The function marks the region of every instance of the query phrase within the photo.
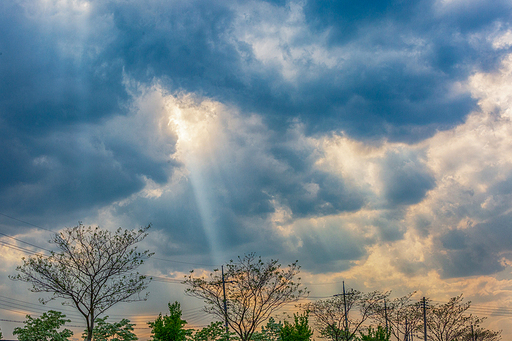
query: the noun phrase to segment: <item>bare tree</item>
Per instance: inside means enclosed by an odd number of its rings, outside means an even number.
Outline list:
[[[466,311],[471,307],[471,302],[463,303],[463,294],[452,298],[446,304],[437,304],[430,307],[427,312],[427,325],[430,334],[429,339],[436,341],[451,341],[459,339],[470,333],[471,325],[478,325],[481,323],[482,319],[466,314]]]
[[[309,303],[301,306],[305,310],[309,311],[311,316],[314,318],[315,324],[320,331],[321,335],[334,341],[347,340],[352,340],[365,322],[376,315],[379,310],[379,305],[383,300],[389,296],[388,292],[384,293],[377,291],[366,293],[353,289],[349,289],[344,295],[337,295],[327,299]]]
[[[91,341],[95,319],[116,303],[145,300],[148,294],[142,297],[139,294],[146,289],[150,279],[133,271],[153,254],[148,251],[139,252],[132,246],[145,238],[150,225],[137,231],[121,229],[112,232],[95,227],[86,227],[80,223],[75,227],[65,229],[53,237],[50,242],[56,244],[59,250],[46,257],[39,255],[27,259],[23,258],[23,265],[17,267],[18,275],[10,277],[13,279],[32,283],[32,291],[53,293],[51,297],[39,300],[44,303],[57,298],[66,299],[64,303],[76,307],[86,320],[87,328],[87,341]]]
[[[300,288],[300,278],[296,278],[301,267],[295,262],[283,269],[277,260],[262,261],[261,257],[256,257],[254,252],[243,257],[238,257],[237,261],[231,260],[227,265],[225,288],[225,300],[224,302],[223,281],[222,275],[217,269],[207,278],[197,278],[191,273],[184,282],[190,287],[185,292],[191,296],[203,299],[206,304],[204,311],[228,322],[228,326],[232,328],[242,341],[248,341],[261,323],[268,319],[273,312],[289,302],[294,302],[307,295],[307,291]]]
[[[412,335],[419,327],[423,325],[423,316],[420,304],[419,302],[414,302],[411,298],[416,292],[412,292],[402,297],[397,298],[389,302],[384,305],[384,302],[379,302],[379,306],[378,313],[374,315],[374,320],[375,320],[382,325],[388,325],[390,331],[397,341],[406,340],[410,340]]]
[[[475,328],[471,333],[471,334],[466,335],[466,338],[461,339],[464,341],[498,341],[502,340],[501,335],[501,331],[495,331],[489,330],[482,328]]]

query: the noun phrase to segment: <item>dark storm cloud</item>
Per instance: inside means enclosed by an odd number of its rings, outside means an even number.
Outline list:
[[[349,52],[341,67],[332,68],[315,64],[314,60],[298,61],[295,66],[299,74],[310,72],[317,74],[317,78],[300,77],[292,84],[282,77],[275,66],[265,65],[255,57],[251,46],[237,39],[235,23],[236,5],[229,2],[179,1],[170,3],[154,1],[148,4],[111,2],[101,7],[104,11],[112,14],[116,35],[105,54],[112,60],[122,60],[126,71],[139,80],[147,80],[153,77],[165,77],[171,87],[180,88],[235,103],[246,111],[257,111],[276,127],[283,126],[291,117],[299,117],[307,123],[310,131],[342,129],[354,136],[369,138],[389,137],[396,140],[413,141],[430,136],[440,129],[446,129],[462,122],[464,118],[475,106],[475,102],[467,93],[456,94],[451,90],[455,82],[462,81],[477,68],[493,68],[501,57],[486,39],[473,39],[475,34],[484,33],[498,22],[506,23],[505,1],[497,4],[500,10],[490,10],[477,22],[447,10],[440,14],[433,4],[424,2],[365,2],[355,5],[351,2],[322,3],[310,1],[306,3],[305,14],[314,31],[312,35],[301,40],[286,42],[290,48],[302,48],[306,42],[317,42],[315,35],[327,30],[333,34],[347,34],[346,38],[339,40],[332,38],[332,45],[323,47],[335,55],[333,48],[340,47]],[[472,13],[476,13],[479,7],[475,5]]]
[[[441,267],[441,273],[444,278],[462,277],[478,275],[490,275],[505,269],[502,259],[506,254],[510,254],[512,242],[511,214],[506,214],[489,219],[489,221],[471,226],[463,230],[452,230],[447,232],[439,237],[439,247],[441,251],[435,257],[438,261]]]
[[[335,56],[334,46],[342,47],[346,56],[341,67],[326,67],[309,60],[297,61],[294,66],[300,75],[309,72],[317,74],[316,78],[300,77],[292,84],[281,76],[279,70],[256,59],[251,46],[236,37],[237,4],[229,2],[210,2],[197,0],[168,2],[92,2],[87,38],[79,39],[79,32],[60,32],[57,24],[29,17],[21,6],[7,2],[2,3],[2,75],[0,104],[5,121],[19,129],[39,129],[68,122],[93,120],[123,110],[118,105],[128,99],[122,82],[123,70],[139,81],[150,81],[155,77],[164,77],[172,89],[183,89],[235,103],[246,111],[257,111],[276,127],[284,127],[290,118],[299,117],[307,124],[309,131],[343,130],[353,136],[368,138],[388,137],[395,140],[414,141],[430,136],[439,129],[445,129],[461,122],[475,104],[468,94],[453,94],[451,88],[455,82],[464,80],[474,69],[495,66],[501,55],[492,49],[490,40],[473,38],[500,21],[506,30],[508,4],[503,1],[489,6],[482,2],[474,2],[468,7],[452,9],[449,5],[441,10],[429,2],[376,1],[354,2],[306,2],[304,11],[313,33],[301,40],[286,42],[290,48],[304,48],[304,44],[318,41],[315,35],[330,31],[332,45],[322,47]],[[65,44],[75,54],[65,54],[60,49]],[[69,40],[80,40],[78,48],[69,44]],[[288,7],[276,3],[283,11]]]
[[[5,1],[0,4],[0,73],[0,112],[3,123],[19,133],[45,134],[49,129],[78,122],[91,122],[121,110],[119,104],[129,98],[122,83],[122,64],[118,61],[107,58],[97,51],[103,41],[94,41],[95,19],[101,22],[102,18],[96,18],[85,28],[74,27],[65,21],[61,21],[59,16],[51,17],[51,11],[45,12],[38,3],[32,7],[23,6],[18,2]],[[81,35],[94,36],[90,38],[82,38]]]
[[[411,205],[420,202],[425,196],[428,190],[434,188],[435,184],[435,180],[433,174],[427,169],[425,164],[416,153],[405,150],[390,151],[384,160],[382,167],[381,175],[384,186],[384,195],[387,204],[392,206],[399,205]]]
[[[133,145],[115,146],[114,141],[106,142],[107,153],[103,150],[105,142],[100,136],[83,137],[84,128],[81,124],[98,123],[103,119],[125,112],[128,95],[122,82],[122,64],[115,60],[107,59],[101,54],[102,44],[108,35],[103,32],[98,36],[97,31],[103,27],[103,18],[97,17],[88,21],[66,6],[58,9],[33,3],[26,6],[21,2],[8,1],[0,3],[0,152],[2,159],[0,170],[0,199],[3,212],[12,214],[49,215],[72,214],[78,210],[97,207],[126,196],[141,188],[143,174],[162,182],[164,177],[156,166],[151,160]],[[146,162],[136,164],[135,159]],[[96,133],[91,129],[91,136]]]
[[[314,273],[331,272],[336,272],[346,270],[353,266],[353,261],[359,260],[363,258],[367,255],[366,245],[372,244],[372,240],[368,240],[358,231],[354,231],[339,225],[339,222],[327,222],[320,227],[316,226],[314,227],[310,226],[306,223],[298,224],[302,245],[298,248],[297,257],[301,259],[301,263],[307,271]]]
[[[2,178],[0,201],[4,212],[11,212],[15,214],[50,215],[84,214],[90,209],[95,209],[126,197],[142,189],[145,184],[144,177],[159,183],[165,182],[175,164],[149,155],[142,145],[135,144],[131,141],[110,135],[105,137],[100,127],[74,126],[75,132],[56,132],[46,138],[26,138],[19,141],[15,138],[11,139],[11,145],[7,150],[11,151],[10,156],[18,162],[16,174],[6,167],[1,170],[6,179]],[[23,147],[16,147],[17,143]]]
[[[357,138],[417,141],[461,122],[476,103],[469,95],[452,90],[456,82],[465,80],[476,67],[492,67],[501,55],[492,49],[490,40],[477,38],[501,22],[505,31],[508,20],[505,1],[496,3],[499,10],[484,11],[484,2],[477,2],[459,16],[459,9],[439,11],[433,4],[422,2],[359,2],[326,3],[306,2],[304,37],[284,42],[287,48],[305,49],[313,43],[333,57],[344,56],[335,66],[327,66],[312,59],[290,60],[297,75],[292,81],[284,77],[278,66],[258,60],[250,42],[242,41],[237,34],[264,17],[245,22],[237,20],[241,14],[240,4],[228,1],[154,1],[147,2],[92,2],[83,28],[60,19],[73,12],[52,16],[51,11],[32,13],[17,3],[2,1],[0,27],[0,120],[2,155],[6,159],[1,171],[0,199],[13,210],[39,212],[59,212],[99,207],[127,197],[143,188],[145,177],[161,184],[167,181],[174,165],[150,154],[151,146],[110,135],[108,131],[79,140],[72,130],[88,125],[99,128],[116,115],[128,115],[131,101],[124,82],[127,78],[143,84],[151,84],[157,79],[168,92],[184,90],[236,105],[243,115],[254,112],[262,116],[275,136],[286,134],[295,118],[304,123],[306,133],[342,130]],[[251,235],[237,229],[243,219],[265,219],[274,212],[273,200],[289,208],[294,218],[331,215],[361,209],[367,202],[366,196],[345,180],[315,168],[313,152],[292,147],[290,138],[273,138],[261,153],[269,156],[275,164],[260,163],[250,148],[241,160],[226,160],[224,171],[216,175],[209,169],[203,175],[212,181],[205,197],[216,206],[214,221],[238,244],[247,242]],[[409,205],[420,202],[435,183],[417,156],[392,154],[384,164],[385,198],[391,206]],[[255,6],[272,6],[286,17],[289,5],[254,2]],[[389,241],[400,237],[400,228],[381,231]],[[333,32],[327,43],[318,38],[326,31]],[[485,12],[482,18],[470,14]]]
[[[240,56],[236,46],[228,41],[232,28],[233,13],[226,7],[225,2],[197,1],[179,1],[167,2],[153,1],[144,4],[136,2],[121,3],[109,2],[103,10],[112,13],[117,36],[114,42],[109,46],[108,53],[123,60],[126,71],[139,80],[150,80],[154,77],[169,77],[173,85],[178,88],[184,88],[189,91],[199,91],[206,95],[213,95],[212,91],[217,87],[224,91],[241,86],[239,75],[241,73]]]

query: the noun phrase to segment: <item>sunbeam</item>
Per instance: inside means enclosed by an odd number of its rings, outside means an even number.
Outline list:
[[[215,202],[213,190],[209,184],[210,170],[218,170],[215,154],[215,148],[219,134],[216,120],[216,104],[208,101],[197,103],[190,97],[185,96],[178,98],[169,95],[167,103],[169,114],[169,126],[177,133],[177,156],[184,164],[188,172],[188,177],[192,186],[204,232],[208,240],[210,253],[215,264],[221,264],[219,229],[216,225]]]

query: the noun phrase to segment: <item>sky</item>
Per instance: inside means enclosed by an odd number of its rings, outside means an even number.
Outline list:
[[[150,284],[148,302],[118,305],[109,315],[114,319],[127,315],[136,323],[141,340],[150,336],[145,322],[167,309],[167,302],[180,301],[190,324],[207,325],[199,300],[184,295],[183,276],[191,270],[207,271],[250,252],[288,264],[298,259],[303,284],[309,288],[312,300],[339,293],[343,284],[362,291],[391,290],[393,298],[416,291],[415,300],[425,296],[442,303],[461,293],[473,303],[472,313],[486,318],[485,327],[503,331],[503,340],[512,339],[512,165],[512,2],[503,0],[260,1],[148,0],[9,0],[0,2],[0,249],[0,328],[7,338],[27,313],[37,315],[49,308],[41,306],[27,284],[8,280],[29,250],[55,247],[47,243],[52,233],[78,224],[131,229],[152,224],[149,235],[140,246],[156,254],[141,271],[161,279]],[[72,309],[56,303],[52,306],[67,312],[77,327],[84,324]]]

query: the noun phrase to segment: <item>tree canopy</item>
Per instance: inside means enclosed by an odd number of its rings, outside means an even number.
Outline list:
[[[307,311],[301,314],[294,314],[294,322],[292,323],[285,321],[279,333],[280,341],[310,341],[313,334],[313,331],[309,325],[309,313]]]
[[[150,225],[135,231],[120,228],[113,232],[96,227],[86,227],[80,223],[75,227],[65,229],[61,232],[54,235],[50,242],[56,244],[59,250],[47,257],[39,255],[27,259],[23,258],[23,265],[17,267],[18,275],[10,278],[31,283],[33,292],[47,292],[53,294],[49,298],[41,299],[43,303],[58,298],[66,299],[65,303],[76,307],[86,320],[87,330],[87,341],[91,341],[95,319],[116,303],[145,300],[147,294],[141,297],[140,293],[146,289],[150,280],[134,270],[152,255],[149,251],[137,252],[136,244],[145,238]]]
[[[95,324],[93,331],[93,341],[134,341],[138,340],[137,336],[133,333],[134,327],[133,329],[134,324],[130,323],[129,319],[122,319],[121,321],[117,322],[110,323],[106,321],[109,316],[104,316],[106,317],[96,319]],[[87,329],[83,334],[82,338],[87,339]]]
[[[336,295],[330,298],[313,302],[303,305],[304,309],[310,312],[315,321],[316,326],[323,337],[336,341],[353,339],[363,324],[369,319],[377,315],[380,303],[389,296],[388,292],[384,293],[376,291],[365,293],[354,289],[350,289],[344,294]]]
[[[71,320],[65,319],[65,315],[60,312],[50,310],[50,311],[43,313],[41,317],[37,318],[33,318],[29,315],[26,315],[26,320],[24,321],[25,327],[16,327],[13,332],[13,335],[17,335],[18,340],[23,341],[67,341],[74,333],[68,329],[58,330],[68,322]]]
[[[412,296],[416,293],[412,292],[404,296],[399,297],[391,301],[383,301],[379,303],[378,313],[373,316],[373,319],[382,325],[388,325],[388,329],[397,341],[409,340],[416,330],[421,329],[423,325],[423,313],[419,302],[412,300]]]
[[[264,261],[253,253],[228,262],[224,283],[222,275],[217,269],[207,278],[197,278],[190,274],[184,283],[189,286],[186,291],[189,295],[203,299],[206,304],[205,311],[216,316],[221,320],[227,320],[228,325],[232,328],[242,341],[248,341],[261,323],[267,320],[274,311],[286,303],[293,302],[307,295],[307,290],[300,288],[300,278],[296,278],[301,268],[296,261],[284,268],[275,260]],[[224,299],[223,284],[225,284],[226,301]],[[223,307],[226,302],[227,310]]]
[[[169,315],[162,316],[161,312],[156,320],[148,323],[151,329],[151,333],[153,341],[185,341],[193,332],[184,328],[187,322],[181,318],[182,314],[181,307],[179,302],[175,302],[173,303],[168,303]]]

